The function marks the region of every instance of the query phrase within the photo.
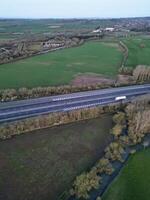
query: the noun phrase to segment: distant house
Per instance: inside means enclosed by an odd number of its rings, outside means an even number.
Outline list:
[[[95,28],[92,32],[93,33],[101,33],[102,31],[101,27],[99,26]]]
[[[48,41],[43,43],[43,47],[46,48],[55,48],[64,46],[64,43],[61,41],[50,40]]]
[[[115,28],[108,27],[104,29],[105,31],[110,32],[114,32],[115,30]]]
[[[94,30],[93,29],[92,33],[101,33],[103,31],[99,28]]]
[[[108,27],[103,29],[103,28],[98,27],[97,29],[96,27],[96,29],[92,31],[92,33],[96,33],[109,32],[114,32],[115,30],[115,28]]]

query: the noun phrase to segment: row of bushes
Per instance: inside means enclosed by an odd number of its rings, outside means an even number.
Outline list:
[[[26,99],[42,97],[50,96],[55,95],[66,94],[76,92],[80,92],[90,90],[102,89],[104,88],[113,87],[114,85],[115,84],[108,85],[102,84],[104,85],[98,84],[96,85],[89,85],[73,86],[69,85],[56,87],[38,87],[29,89],[29,88],[11,89],[4,89],[0,90],[0,101],[2,102],[6,101],[10,101]]]
[[[124,153],[124,145],[119,140],[119,138],[117,133],[117,138],[115,134],[114,141],[105,149],[104,154],[104,155],[89,172],[85,173],[85,172],[82,174],[76,177],[75,181],[74,181],[72,189],[70,190],[70,194],[75,196],[78,199],[82,198],[84,199],[88,199],[90,195],[90,191],[94,189],[98,189],[103,180],[102,181],[102,176],[103,174],[110,175],[114,172],[114,168],[113,168],[112,164],[114,161],[118,161],[122,162],[124,161],[122,156]],[[123,124],[123,126],[124,126],[126,122],[125,115],[123,112],[118,112],[118,113],[114,115],[113,120],[116,124],[115,126]],[[114,136],[114,131],[112,131],[111,132]],[[122,133],[121,134],[119,134],[120,137]]]
[[[89,197],[89,192],[93,189],[97,189],[99,188],[102,181],[102,179],[101,174],[105,173],[109,175],[111,175],[112,174],[114,170],[111,163],[110,163],[109,159],[105,158],[101,158],[97,163],[89,172],[81,174],[82,175],[78,176],[77,177],[73,184],[73,188],[70,191],[71,195],[75,195],[76,197],[80,199],[81,198],[88,199]]]
[[[20,134],[28,132],[39,129],[46,128],[62,124],[65,124],[77,121],[79,121],[87,119],[96,118],[100,116],[104,113],[114,112],[122,106],[121,104],[113,104],[109,106],[91,108],[67,112],[65,113],[58,113],[40,116],[32,118],[26,119],[19,121],[7,124],[1,125],[0,128],[0,139],[5,139],[10,138],[15,135],[20,135]]]
[[[128,47],[121,41],[120,40],[119,44],[123,50],[124,57],[121,65],[121,68],[125,68],[124,67],[127,61],[129,52]]]
[[[112,165],[112,162],[117,160],[118,161],[123,162],[123,157],[122,157],[125,151],[123,145],[117,141],[115,141],[108,146],[105,151],[104,157],[98,161],[94,167],[88,172],[85,173],[85,172],[80,175],[76,177],[75,181],[74,181],[72,189],[70,190],[70,194],[76,196],[78,200],[79,199],[81,198],[85,199],[88,199],[90,191],[94,189],[98,189],[103,180],[102,177],[103,174],[111,175],[114,171],[114,169]]]

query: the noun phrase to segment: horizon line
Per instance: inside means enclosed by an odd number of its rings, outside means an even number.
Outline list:
[[[144,16],[135,16],[119,17],[0,17],[0,21],[2,19],[6,20],[4,19],[17,19],[32,20],[39,20],[43,19],[47,20],[50,19],[61,20],[61,19],[65,20],[69,20],[76,19],[83,20],[88,19],[88,20],[92,19],[99,20],[116,19],[128,19],[143,18],[150,18],[150,16],[146,16],[148,15]]]

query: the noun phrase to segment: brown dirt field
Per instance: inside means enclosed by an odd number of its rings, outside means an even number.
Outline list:
[[[101,157],[103,150],[110,142],[112,138],[109,132],[110,128],[112,128],[112,115],[105,115],[99,118],[80,122],[47,129],[35,131],[32,133],[14,137],[12,139],[0,142],[0,200],[56,200],[64,190],[69,190],[73,181],[77,175],[86,170],[90,169],[97,160]]]
[[[92,74],[83,74],[76,76],[72,82],[71,81],[71,85],[75,86],[88,85],[102,84],[103,86],[103,84],[108,85],[112,85],[110,84],[114,83],[114,80],[103,76],[102,75]]]

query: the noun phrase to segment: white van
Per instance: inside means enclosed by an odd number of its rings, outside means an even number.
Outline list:
[[[125,96],[118,96],[120,97],[116,97],[115,100],[115,101],[126,100],[128,98]]]

